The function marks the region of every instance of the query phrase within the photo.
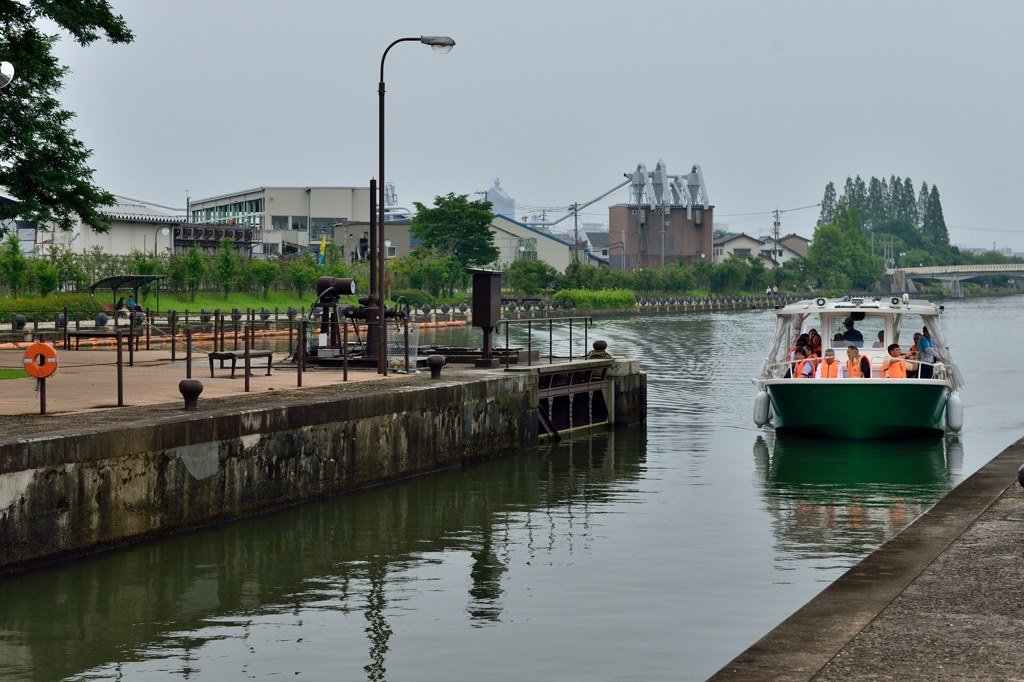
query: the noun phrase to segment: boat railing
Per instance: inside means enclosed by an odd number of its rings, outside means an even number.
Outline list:
[[[795,365],[795,361],[781,361],[766,365],[765,372],[757,381],[762,381],[785,378]],[[940,381],[947,381],[951,379],[951,372],[949,366],[940,361],[931,362],[914,359],[907,361],[916,365],[916,370],[910,370],[919,372],[921,366],[932,366],[932,379]],[[882,362],[872,362],[872,378],[882,378]],[[844,365],[846,360],[840,360]]]

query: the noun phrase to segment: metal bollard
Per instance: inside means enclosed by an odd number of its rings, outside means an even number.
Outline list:
[[[182,395],[184,399],[184,409],[189,410],[194,410],[198,409],[198,399],[203,390],[203,386],[202,382],[196,379],[187,378],[179,382],[179,391]]]

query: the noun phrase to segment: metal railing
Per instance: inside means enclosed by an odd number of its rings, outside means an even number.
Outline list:
[[[782,361],[769,364],[767,376],[759,377],[758,381],[791,378],[791,370],[795,367],[796,361]],[[931,379],[940,380],[948,379],[946,370],[947,366],[942,361],[931,362],[915,359],[900,358],[915,365],[916,369],[907,371],[919,371],[920,366],[927,366],[933,368]],[[871,362],[872,373],[876,371],[883,373],[882,365]],[[841,368],[845,368],[846,359],[837,358]],[[818,359],[815,366],[815,372],[822,360]],[[885,378],[881,376],[868,378]]]
[[[569,317],[513,320],[503,319],[497,323],[505,326],[505,357],[506,371],[510,362],[509,326],[515,324],[525,324],[527,328],[527,365],[532,366],[532,326],[537,322],[543,329],[543,323],[547,322],[549,341],[548,345],[549,355],[549,364],[553,364],[554,354],[554,340],[553,335],[554,323],[568,323],[568,347],[569,351],[568,360],[573,361],[573,321],[583,321],[584,345],[585,349],[589,341],[589,329],[593,324],[593,319],[588,316]],[[582,355],[584,358],[587,353],[586,349]]]

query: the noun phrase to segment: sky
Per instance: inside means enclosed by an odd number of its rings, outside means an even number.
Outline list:
[[[556,207],[591,200],[621,182],[641,162],[651,170],[660,158],[674,175],[700,163],[716,215],[734,231],[767,235],[772,220],[763,213],[816,204],[830,179],[840,190],[847,176],[897,175],[938,185],[953,243],[1024,249],[1017,183],[1024,144],[1021,134],[1024,2],[736,2],[519,0],[515,2],[271,0],[110,0],[137,36],[132,44],[80,47],[67,39],[58,44],[58,57],[72,69],[60,98],[78,115],[72,126],[91,150],[96,182],[113,193],[183,207],[186,193],[196,199],[262,186],[365,186],[377,173],[377,84],[380,55],[391,40],[408,36],[451,35],[458,45],[443,57],[417,42],[397,45],[387,57],[387,180],[394,182],[402,206],[452,192],[470,194],[491,188],[495,177],[519,205]],[[811,237],[818,212],[814,209],[783,214],[782,230]],[[625,200],[623,189],[587,209],[581,220],[605,222],[608,205]]]

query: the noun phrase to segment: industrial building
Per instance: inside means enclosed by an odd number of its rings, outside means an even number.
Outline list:
[[[683,175],[669,175],[663,161],[658,161],[654,171],[648,172],[643,164],[638,165],[635,172],[625,174],[631,189],[628,203],[609,206],[609,242],[608,263],[611,268],[626,268],[663,267],[670,264],[690,265],[699,260],[711,257],[713,246],[713,207],[710,203],[700,167],[694,164],[690,173]]]
[[[54,247],[64,247],[80,254],[97,247],[112,255],[126,255],[135,250],[154,253],[163,253],[173,248],[175,228],[186,220],[184,209],[177,209],[115,194],[115,205],[100,208],[100,212],[111,218],[110,230],[98,233],[79,219],[72,231],[62,231],[57,229],[37,230],[33,224],[27,223],[32,229],[18,229],[25,249],[32,242],[36,256],[44,256]]]
[[[491,225],[495,245],[500,253],[497,264],[502,268],[522,259],[544,261],[560,272],[564,272],[572,260],[572,246],[548,233],[501,215],[495,215]],[[582,261],[585,252],[581,250],[580,255]]]
[[[301,250],[320,240],[322,236],[334,237],[336,226],[350,221],[368,223],[370,218],[371,197],[369,187],[260,187],[254,189],[191,201],[188,208],[191,223],[202,223],[251,230],[253,235],[253,253],[272,256]]]

